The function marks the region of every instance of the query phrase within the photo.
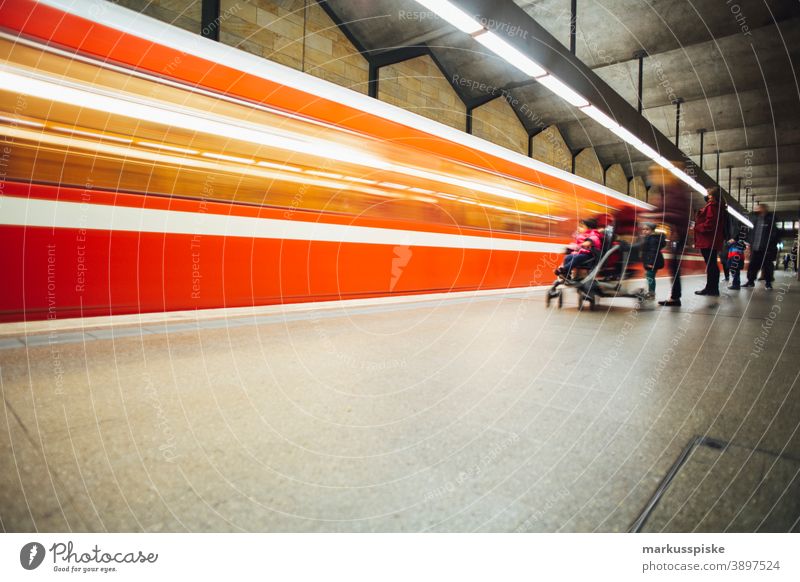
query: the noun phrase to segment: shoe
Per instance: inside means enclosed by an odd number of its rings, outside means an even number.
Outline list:
[[[709,295],[710,293],[706,289],[702,289],[702,290],[695,291],[695,294],[698,295]]]
[[[766,289],[771,289],[773,288],[771,282],[767,282],[765,286]]]
[[[741,286],[739,285],[732,285],[727,287],[729,288],[727,289],[732,290],[740,290],[741,288]]]
[[[710,296],[716,296],[716,297],[720,296],[720,294],[719,290],[715,290],[717,291],[707,291],[705,294],[705,295]]]
[[[724,278],[725,282],[729,282],[729,277],[726,277]]]
[[[662,306],[681,306],[681,302],[678,298],[677,300],[669,299],[670,300],[659,301],[658,304]]]
[[[751,281],[748,281],[748,282],[740,286],[744,287],[748,287],[751,288],[755,287],[755,283]]]

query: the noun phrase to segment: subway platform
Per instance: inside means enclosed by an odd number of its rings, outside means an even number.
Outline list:
[[[608,300],[594,311],[578,311],[574,296],[567,294],[563,309],[546,308],[541,289],[420,297],[299,307],[120,320],[82,320],[81,327],[3,326],[0,349],[3,413],[0,417],[0,520],[4,531],[274,531],[460,531],[580,532],[603,531],[800,531],[800,358],[800,282],[780,272],[774,289],[725,290],[719,299],[693,296],[702,279],[687,276],[683,308],[636,307],[631,299]]]

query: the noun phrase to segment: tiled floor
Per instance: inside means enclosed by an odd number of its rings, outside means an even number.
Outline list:
[[[681,310],[635,309],[631,300],[619,300],[594,312],[578,312],[571,296],[562,310],[546,309],[540,293],[343,309],[224,322],[160,325],[103,331],[69,332],[23,338],[28,346],[7,336],[0,345],[0,378],[4,404],[0,420],[0,519],[6,531],[626,531],[685,446],[698,433],[800,459],[800,332],[800,282],[781,276],[775,288],[725,292],[720,299],[694,297],[700,279],[686,279],[687,300]],[[714,475],[721,503],[742,503],[759,479],[731,479],[739,461],[731,456],[725,470]],[[679,519],[665,519],[666,529],[692,530],[704,516],[682,513]],[[741,529],[757,522],[761,504],[742,507]],[[741,461],[742,472],[754,470],[751,462]]]

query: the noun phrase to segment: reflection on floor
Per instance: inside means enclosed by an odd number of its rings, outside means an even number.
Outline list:
[[[593,312],[578,312],[571,296],[562,310],[546,309],[541,292],[333,311],[223,325],[218,321],[175,327],[119,328],[107,336],[65,333],[0,341],[0,378],[4,401],[0,430],[0,521],[5,531],[627,531],[686,445],[697,435],[709,435],[742,448],[697,452],[676,476],[647,523],[647,528],[667,531],[756,529],[769,511],[777,489],[795,484],[800,448],[799,282],[781,277],[772,292],[762,288],[725,293],[718,299],[693,296],[701,280],[689,277],[682,309],[635,308],[631,300],[615,300]],[[750,449],[780,454],[783,460],[770,471],[771,456]],[[796,516],[788,515],[781,528],[797,528]]]

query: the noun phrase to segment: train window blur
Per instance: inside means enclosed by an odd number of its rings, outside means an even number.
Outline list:
[[[561,238],[571,235],[576,217],[607,212],[609,207],[527,182],[435,156],[403,144],[391,143],[254,105],[243,104],[219,95],[195,91],[121,70],[114,70],[2,40],[0,56],[16,70],[46,82],[48,77],[69,80],[77,90],[98,99],[116,100],[121,110],[86,107],[83,102],[61,103],[31,95],[25,97],[24,108],[19,106],[14,87],[5,87],[0,114],[0,129],[12,151],[6,171],[8,179],[26,180],[35,175],[38,181],[83,188],[228,201],[290,209],[294,218],[302,218],[304,212],[325,212],[395,221],[425,223]],[[274,136],[275,143],[219,134],[165,121],[170,115],[194,119],[199,127],[222,122],[245,136],[257,131]],[[160,117],[126,115],[125,107],[141,107],[165,113]],[[354,152],[352,159],[335,155],[341,151]]]

